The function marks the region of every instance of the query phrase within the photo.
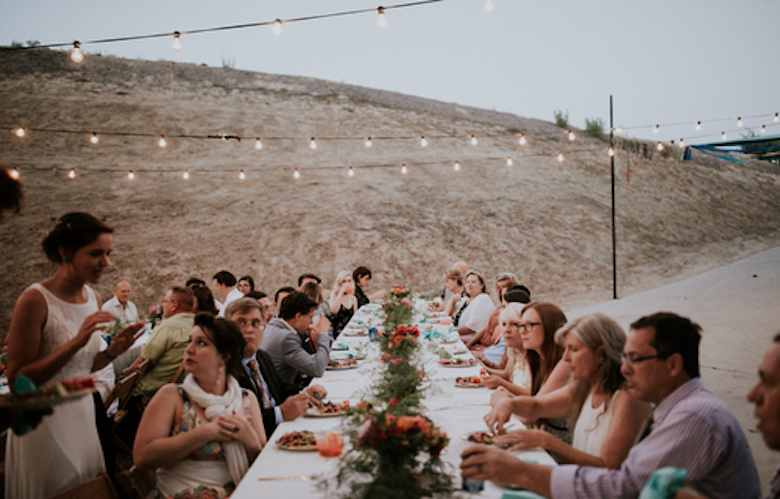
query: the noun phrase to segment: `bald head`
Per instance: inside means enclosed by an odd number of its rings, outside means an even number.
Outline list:
[[[125,281],[118,282],[113,291],[113,292],[117,299],[121,304],[126,305],[129,300],[130,294],[130,285]]]
[[[453,263],[453,268],[456,269],[460,270],[463,275],[466,275],[468,272],[468,266],[466,262],[462,261],[459,261],[454,264]]]

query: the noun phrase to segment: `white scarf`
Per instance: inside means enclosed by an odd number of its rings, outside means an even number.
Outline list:
[[[226,415],[241,414],[242,404],[242,394],[240,386],[236,379],[230,375],[227,375],[227,391],[221,396],[205,392],[198,384],[192,374],[188,374],[182,384],[191,401],[203,408],[207,419],[212,422],[220,416]],[[244,445],[237,441],[222,444],[225,451],[227,465],[236,487],[248,469],[249,463]]]

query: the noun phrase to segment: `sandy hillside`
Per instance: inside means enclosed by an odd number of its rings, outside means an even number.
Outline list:
[[[443,271],[460,258],[490,276],[512,270],[539,297],[573,308],[612,298],[609,165],[605,142],[580,134],[571,144],[561,129],[543,121],[325,81],[171,63],[89,56],[78,68],[62,53],[46,51],[0,52],[0,135],[0,152],[8,164],[21,170],[27,197],[21,214],[0,221],[0,276],[0,336],[5,333],[16,296],[28,285],[49,273],[38,242],[60,214],[77,209],[92,212],[116,226],[113,267],[96,288],[108,299],[114,281],[127,278],[134,287],[133,300],[143,308],[160,299],[166,287],[194,275],[208,278],[220,269],[254,276],[264,291],[271,292],[309,270],[322,276],[329,287],[337,271],[367,264],[375,273],[373,289],[404,282],[423,290],[440,284]],[[616,157],[619,295],[624,296],[691,276],[780,244],[780,168],[761,164],[731,164],[704,158],[684,163],[650,149],[647,155],[625,148]],[[256,151],[253,141],[171,139],[163,150],[153,138],[105,135],[95,147],[85,134],[32,132],[21,141],[10,132],[18,124],[35,129],[91,130],[174,135],[264,136],[264,150]],[[338,140],[322,140],[313,152],[306,137],[343,137]],[[416,138],[422,135],[432,137],[430,147],[422,148]],[[370,149],[355,137],[377,137]],[[476,148],[467,143],[471,133],[481,138]],[[526,133],[528,145],[518,145],[518,133]],[[67,179],[68,169],[77,168],[77,179]],[[409,164],[409,174],[400,174],[401,163]],[[347,177],[347,166],[355,166],[355,177]],[[135,180],[125,178],[131,168],[138,174]],[[180,178],[183,170],[192,172],[189,181]],[[293,180],[293,168],[298,168],[303,177]],[[237,179],[240,168],[247,172],[245,181]],[[564,152],[565,162],[557,162],[556,153]],[[456,159],[463,167],[457,173],[452,166]]]

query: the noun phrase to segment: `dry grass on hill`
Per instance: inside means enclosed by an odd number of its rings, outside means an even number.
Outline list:
[[[37,128],[196,135],[225,134],[268,137],[261,152],[251,142],[171,139],[164,150],[151,138],[104,136],[96,147],[88,143],[86,135],[32,132],[21,141],[6,130],[0,136],[0,151],[9,165],[20,168],[27,195],[21,214],[1,221],[0,336],[6,331],[14,301],[24,287],[51,272],[39,250],[40,239],[60,215],[75,210],[90,211],[116,226],[113,266],[96,288],[106,299],[116,279],[128,279],[134,287],[133,301],[144,307],[160,299],[166,287],[194,275],[208,278],[223,267],[238,275],[251,274],[267,293],[292,282],[302,272],[316,272],[328,287],[339,270],[367,264],[375,273],[373,289],[404,282],[424,290],[440,285],[443,271],[460,258],[489,276],[512,270],[538,297],[572,307],[611,299],[610,174],[605,142],[582,135],[573,144],[551,123],[392,93],[311,79],[187,65],[90,56],[77,68],[62,53],[46,51],[0,52],[0,126]],[[780,244],[780,169],[757,164],[735,165],[704,159],[686,163],[651,152],[649,157],[621,150],[616,160],[619,295],[625,295],[686,277]],[[459,136],[435,139],[423,150],[417,140],[375,140],[370,150],[359,140],[321,141],[316,152],[309,149],[307,140],[274,140],[270,137],[370,137]],[[477,148],[467,144],[471,133],[481,138]],[[527,135],[529,144],[520,147],[515,133]],[[346,166],[355,166],[355,178],[346,177]],[[76,180],[65,177],[70,167],[77,170]],[[132,182],[124,174],[132,168],[138,175]],[[401,163],[409,164],[409,175],[400,174]],[[560,150],[567,156],[563,163],[554,158]],[[463,165],[459,173],[452,170],[455,159]],[[193,175],[187,182],[180,177],[185,169]],[[292,169],[298,168],[303,177],[293,180]],[[247,172],[245,181],[238,180],[239,168]],[[507,156],[516,160],[510,168],[503,161]],[[393,167],[359,168],[379,164]]]

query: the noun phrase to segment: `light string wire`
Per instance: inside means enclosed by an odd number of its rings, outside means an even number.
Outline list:
[[[418,1],[379,7],[337,12],[300,17],[267,21],[187,30],[182,30],[141,35],[134,35],[75,42],[81,46],[112,43],[169,37],[177,35],[190,35],[267,26],[271,26],[278,22],[283,24],[349,16],[366,13],[378,13],[380,8],[384,11],[412,7],[441,2],[446,0],[421,0]],[[73,42],[39,45],[34,47],[25,46],[8,48],[10,50],[31,50],[48,48],[73,47]]]

